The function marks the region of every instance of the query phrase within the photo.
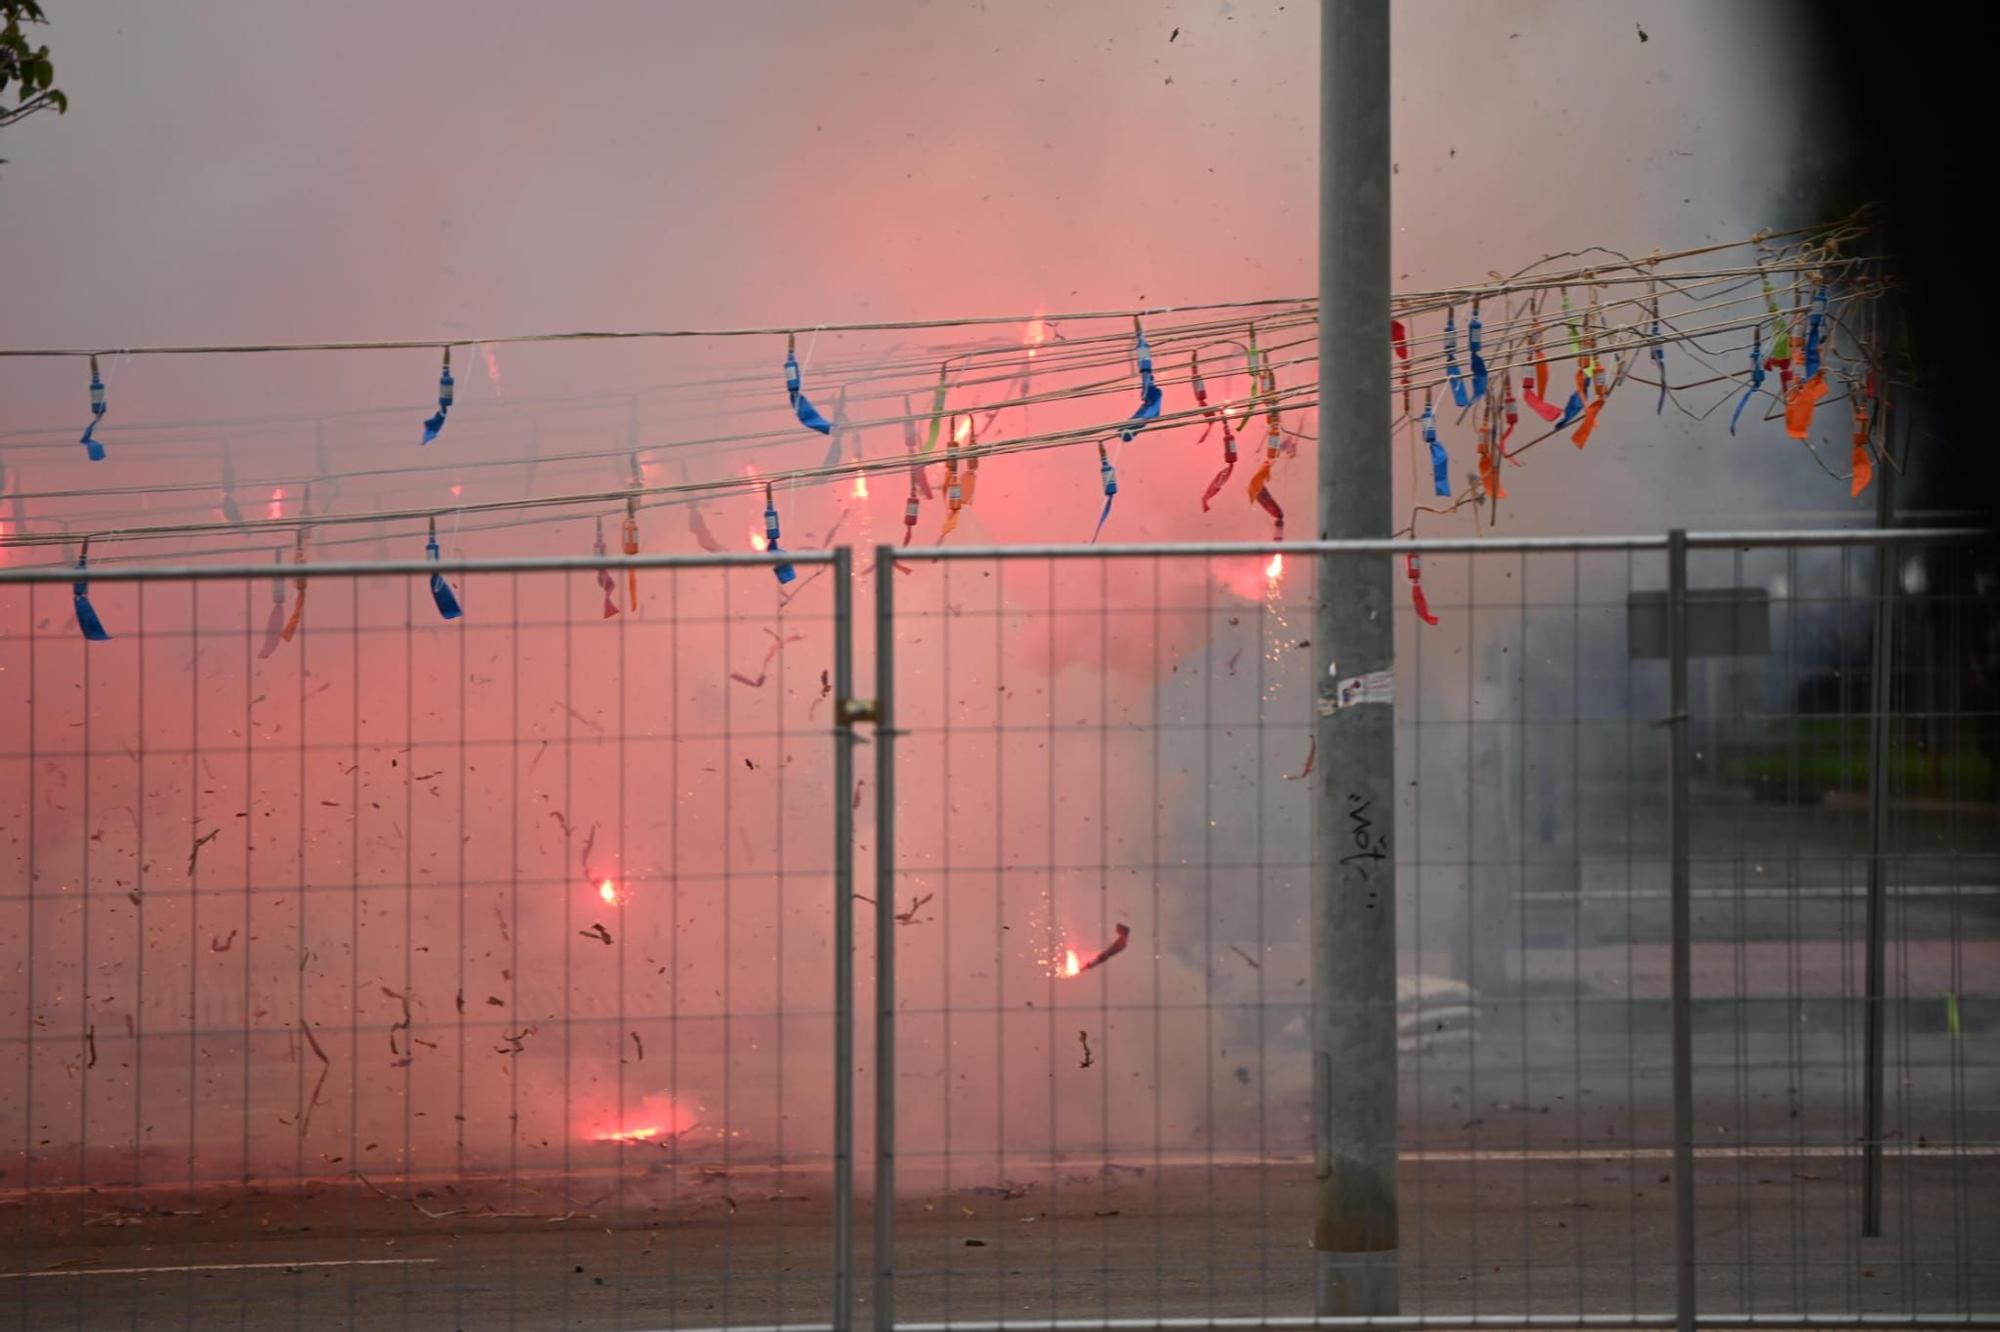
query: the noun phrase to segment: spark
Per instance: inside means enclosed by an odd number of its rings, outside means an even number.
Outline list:
[[[501,390],[501,376],[495,352],[491,344],[481,344],[486,373],[491,385],[497,390]]]
[[[1064,958],[1059,969],[1059,975],[1066,977],[1075,977],[1081,973],[1081,962],[1079,956],[1074,949],[1066,949]]]
[[[598,888],[598,893],[602,901],[611,905],[619,905],[620,898],[613,880],[607,878],[601,882]]]
[[[1283,569],[1283,553],[1275,553],[1264,571],[1267,579],[1275,586],[1282,577]]]
[[[1028,322],[1025,329],[1024,340],[1028,345],[1027,357],[1032,360],[1035,356],[1037,348],[1046,340],[1046,325],[1043,319],[1036,317]]]
[[[766,550],[768,544],[767,539],[762,532],[753,528],[749,530],[749,541],[752,549],[760,552]]]
[[[960,419],[954,430],[954,443],[962,447],[970,443],[972,432],[972,419],[969,414]]]
[[[865,474],[856,474],[852,491],[852,497],[856,499],[870,499],[870,492]]]
[[[283,515],[283,506],[284,492],[282,487],[273,488],[268,505],[268,518],[274,521],[281,519]]]

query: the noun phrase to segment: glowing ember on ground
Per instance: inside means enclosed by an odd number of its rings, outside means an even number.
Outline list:
[[[619,903],[620,898],[613,880],[607,878],[600,883],[598,890],[599,896],[605,903],[615,905]]]
[[[866,476],[862,474],[857,474],[854,479],[852,494],[853,498],[860,499],[868,499],[870,495]]]
[[[659,1092],[643,1098],[629,1119],[630,1127],[617,1127],[615,1119],[608,1126],[602,1120],[586,1129],[582,1136],[598,1142],[615,1143],[653,1143],[663,1146],[669,1141],[687,1134],[701,1123],[699,1106],[680,1102],[670,1092]]]

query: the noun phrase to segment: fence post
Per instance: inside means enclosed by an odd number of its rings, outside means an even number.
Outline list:
[[[853,598],[850,547],[834,550],[834,695],[836,702],[833,766],[834,844],[834,1081],[833,1246],[834,1292],[831,1320],[833,1332],[850,1332],[853,1307],[853,1246],[854,970],[854,818],[849,793],[853,787],[855,710],[849,706],[853,691]]]
[[[1394,670],[1390,556],[1384,552],[1337,562],[1322,554],[1314,572],[1318,776],[1312,785],[1317,814],[1311,912],[1311,1027],[1315,1138],[1314,1309],[1321,1316],[1394,1316],[1399,1310],[1398,1113]],[[1387,0],[1321,0],[1319,370],[1321,421],[1340,423],[1319,433],[1317,533],[1323,539],[1388,537],[1394,524],[1389,371],[1391,152],[1391,6]],[[1342,706],[1342,678],[1359,685],[1358,706]]]
[[[1888,735],[1893,697],[1893,644],[1895,585],[1892,566],[1894,549],[1884,537],[1874,547],[1869,765],[1869,855],[1867,872],[1864,983],[1864,1098],[1863,1115],[1862,1236],[1872,1238],[1882,1235],[1883,1202],[1884,1064],[1884,1009],[1886,986],[1886,856],[1888,845],[1889,748]],[[1877,529],[1887,529],[1894,516],[1891,490],[1895,469],[1885,467],[1877,480]],[[1884,410],[1884,440],[1888,439],[1888,411]]]
[[[897,551],[893,546],[879,546],[876,552],[876,659],[877,681],[875,706],[876,782],[876,1064],[873,1324],[877,1332],[890,1332],[894,1325],[894,1241],[895,1036],[894,1032],[895,894],[894,826],[895,804],[892,705],[894,681],[894,595]]]
[[[1673,1136],[1673,1191],[1676,1271],[1675,1292],[1676,1325],[1680,1332],[1693,1332],[1696,1299],[1691,1001],[1691,921],[1689,851],[1690,720],[1689,716],[1687,616],[1688,586],[1686,531],[1677,528],[1669,533],[1667,629],[1669,696],[1667,722],[1670,752],[1670,898]]]

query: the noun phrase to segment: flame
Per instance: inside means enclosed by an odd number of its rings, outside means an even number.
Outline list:
[[[869,499],[870,494],[865,474],[857,474],[854,479],[852,497],[858,499]]]
[[[1064,958],[1058,973],[1065,977],[1074,977],[1080,974],[1081,966],[1079,957],[1074,949],[1066,949]]]
[[[754,528],[749,530],[749,540],[751,548],[756,551],[765,551],[769,545],[767,539],[763,533]]]
[[[602,901],[611,905],[617,905],[620,900],[614,881],[607,878],[601,882],[598,888],[598,893]]]
[[[648,1141],[659,1136],[665,1130],[659,1125],[649,1125],[643,1127],[624,1131],[602,1132],[595,1135],[596,1140],[602,1142],[623,1142],[632,1143]]]
[[[283,515],[283,506],[284,492],[282,487],[273,488],[270,498],[267,512],[270,520],[280,520]]]
[[[463,491],[463,487],[461,483],[454,483],[450,488],[451,495],[455,498],[462,497]]]
[[[954,430],[954,443],[960,446],[964,446],[968,444],[971,438],[972,430],[972,417],[968,415],[961,418]]]
[[[1032,360],[1035,355],[1037,347],[1046,340],[1046,328],[1045,321],[1037,317],[1027,323],[1024,333],[1024,340],[1028,345],[1027,357]]]
[[[1275,553],[1264,571],[1267,578],[1274,585],[1281,579],[1283,571],[1283,553]]]
[[[481,344],[481,350],[483,357],[487,376],[492,386],[497,390],[501,390],[501,376],[495,352],[491,344]]]

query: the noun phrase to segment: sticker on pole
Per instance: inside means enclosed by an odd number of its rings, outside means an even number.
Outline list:
[[[1394,699],[1394,676],[1392,670],[1382,670],[1343,679],[1338,682],[1335,698],[1335,707],[1341,709],[1366,704],[1391,704]]]

